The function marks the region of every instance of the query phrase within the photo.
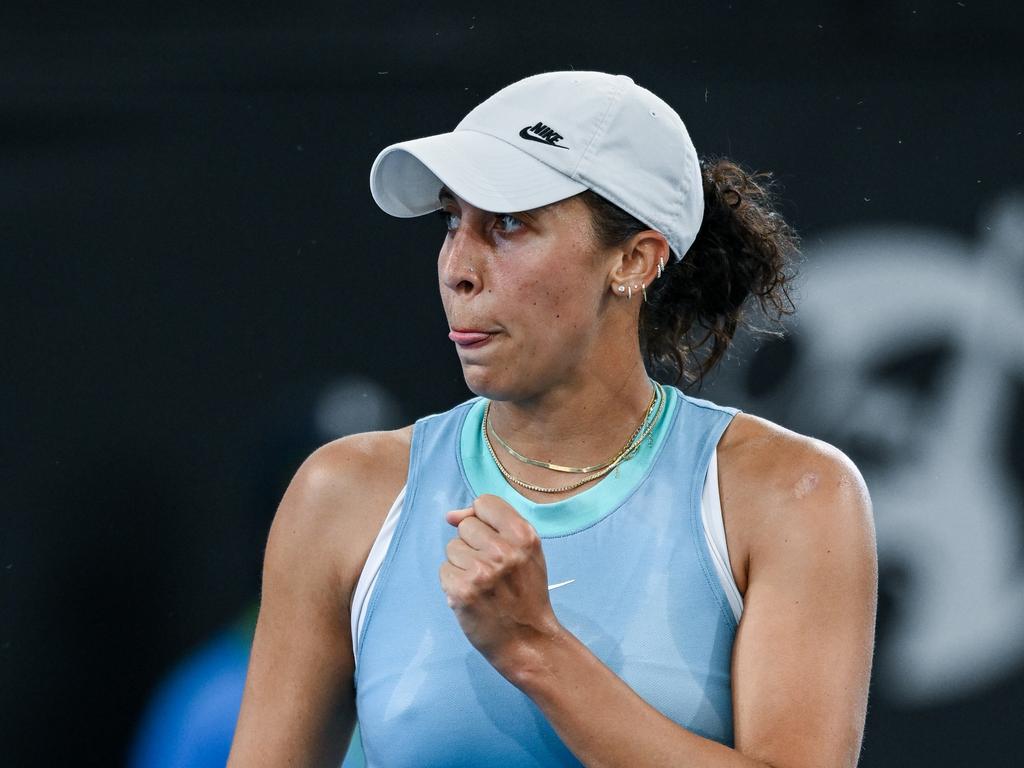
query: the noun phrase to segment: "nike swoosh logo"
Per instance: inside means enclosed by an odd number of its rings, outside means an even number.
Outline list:
[[[548,586],[548,590],[550,591],[563,586],[573,583],[576,579],[571,579],[566,581],[554,584]]]
[[[528,133],[529,127],[524,127],[519,133],[520,137],[525,139],[542,143],[555,148],[570,149],[566,146],[561,146],[544,139]]]

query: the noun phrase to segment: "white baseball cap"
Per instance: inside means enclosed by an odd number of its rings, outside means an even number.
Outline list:
[[[371,195],[383,211],[398,217],[415,217],[441,208],[438,195],[442,185],[480,210],[507,213],[529,210],[563,200],[589,188],[665,236],[676,258],[681,259],[698,235],[704,209],[702,176],[696,152],[682,119],[667,103],[626,76],[584,71],[563,71],[531,76],[505,87],[473,109],[453,131],[391,145],[379,153],[370,172]]]

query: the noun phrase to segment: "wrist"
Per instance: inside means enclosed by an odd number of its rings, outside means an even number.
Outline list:
[[[535,631],[530,637],[519,642],[514,650],[498,668],[502,675],[523,692],[528,694],[544,682],[552,679],[562,667],[563,660],[577,641],[575,637],[554,619],[551,624]]]

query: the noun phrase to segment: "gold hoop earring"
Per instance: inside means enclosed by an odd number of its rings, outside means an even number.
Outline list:
[[[632,292],[632,288],[631,286],[627,286],[627,296],[628,300],[631,300]]]
[[[645,284],[641,284],[641,288],[643,296],[643,300],[646,304],[647,300],[647,297],[645,288]]]

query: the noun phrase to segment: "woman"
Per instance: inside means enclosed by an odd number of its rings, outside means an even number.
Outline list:
[[[374,198],[388,214],[411,217],[439,209],[447,228],[437,263],[441,296],[467,384],[479,397],[395,432],[351,436],[320,448],[301,466],[281,503],[267,545],[262,603],[231,765],[337,765],[357,714],[370,765],[533,765],[843,766],[856,764],[863,731],[873,643],[877,567],[869,497],[856,467],[828,445],[652,382],[644,365],[699,379],[723,356],[749,296],[777,314],[786,310],[791,231],[771,209],[758,182],[727,161],[701,166],[682,121],[667,104],[626,77],[565,71],[535,76],[510,85],[474,109],[453,132],[396,145],[383,150],[370,173]]]

